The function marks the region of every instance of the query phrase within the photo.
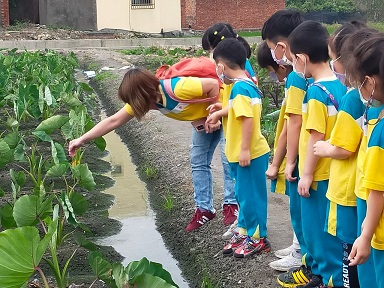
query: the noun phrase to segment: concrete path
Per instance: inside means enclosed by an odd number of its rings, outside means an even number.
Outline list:
[[[124,49],[137,48],[143,46],[145,47],[154,46],[166,47],[191,46],[201,45],[201,37],[195,37],[193,38],[143,38],[121,39],[80,39],[58,40],[26,40],[4,41],[0,41],[0,48],[11,49],[16,48],[24,50],[65,49],[83,49],[90,48],[113,49]],[[249,44],[262,42],[261,37],[245,37]]]

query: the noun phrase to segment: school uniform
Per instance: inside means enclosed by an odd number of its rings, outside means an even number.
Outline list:
[[[310,197],[301,197],[301,219],[304,242],[307,249],[314,262],[311,267],[313,274],[322,276],[324,283],[329,286],[343,286],[342,276],[342,259],[338,256],[343,254],[342,243],[340,239],[329,234],[324,231],[327,203],[326,193],[328,189],[328,182],[330,171],[331,158],[319,158],[313,174],[313,181],[309,191]],[[320,133],[324,134],[324,141],[330,138],[331,132],[336,122],[337,110],[327,93],[323,91],[319,86],[311,85],[308,89],[303,101],[302,120],[302,125],[300,133],[299,150],[299,176],[303,176],[304,164],[306,158],[308,141],[310,137],[310,131],[314,130]],[[333,96],[338,104],[346,91],[346,87],[333,76],[316,81],[325,87]]]
[[[366,190],[366,200],[369,196],[370,190],[374,190],[382,192],[384,198],[384,172],[383,168],[384,150],[384,120],[382,119],[383,115],[384,105],[379,108],[369,108],[367,115],[368,125],[368,130],[367,141],[368,143],[363,167],[364,177],[362,185]],[[377,226],[371,242],[372,248],[373,268],[375,272],[376,282],[376,287],[384,287],[384,279],[381,274],[384,270],[384,212],[382,212],[381,217]]]
[[[266,177],[265,173],[268,165],[269,151],[270,150],[267,142],[261,132],[260,124],[261,112],[261,99],[255,84],[248,80],[235,81],[231,91],[228,104],[228,118],[226,136],[226,143],[225,152],[230,165],[231,173],[235,181],[235,195],[239,206],[238,227],[241,228],[240,233],[250,236],[256,239],[266,237],[267,235],[267,196]],[[242,117],[253,118],[253,133],[251,138],[250,149],[251,162],[250,166],[242,167],[239,164],[239,156],[241,148],[242,138]]]

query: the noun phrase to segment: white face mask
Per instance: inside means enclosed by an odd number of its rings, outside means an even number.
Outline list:
[[[366,81],[367,78],[364,79],[364,80],[358,88],[359,93],[361,101],[368,107],[379,107],[383,105],[383,103],[380,103],[382,102],[378,100],[373,98],[374,93],[375,91],[375,87],[372,91],[370,96],[368,100],[365,99],[362,94],[361,89],[364,85]]]
[[[285,50],[282,58],[283,59],[277,59],[276,54],[275,56],[275,51],[279,45],[277,44],[274,49],[270,49],[272,57],[277,64],[280,65],[288,65],[292,66],[294,64],[286,57],[286,53]]]
[[[297,57],[295,62],[294,60],[293,67],[293,71],[301,77],[301,78],[306,79],[308,78],[305,76],[306,70],[306,59],[305,57],[304,66],[304,71],[302,72],[297,71],[296,67],[297,61],[298,58]]]

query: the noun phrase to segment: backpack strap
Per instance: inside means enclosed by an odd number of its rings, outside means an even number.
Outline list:
[[[323,90],[328,96],[332,103],[338,112],[338,107],[339,107],[338,103],[334,97],[327,88],[323,85],[317,82],[316,82],[311,85],[312,86],[316,86]]]
[[[182,103],[193,104],[197,103],[216,102],[218,99],[218,95],[214,97],[210,97],[201,99],[193,99],[187,100],[178,98],[173,91],[171,83],[171,79],[165,79],[161,81],[163,81],[163,86],[164,84],[165,91],[171,99],[177,102]]]

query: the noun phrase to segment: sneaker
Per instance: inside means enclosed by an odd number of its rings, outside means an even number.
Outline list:
[[[238,205],[234,204],[224,204],[223,207],[223,218],[224,216],[223,222],[225,226],[232,224],[237,220],[238,210]]]
[[[251,256],[257,253],[268,252],[271,250],[271,246],[269,242],[266,238],[255,239],[251,237],[248,236],[244,241],[240,247],[235,250],[233,254],[235,258],[243,258]]]
[[[278,276],[277,281],[282,287],[292,288],[297,287],[302,287],[302,285],[305,285],[309,283],[312,277],[312,273],[310,269],[303,265],[302,264],[299,268],[295,268],[290,270],[287,272],[283,273]]]
[[[296,287],[300,288],[325,288],[328,286],[324,284],[323,284],[321,276],[316,275],[312,275],[312,276],[310,280],[307,284],[298,286]]]
[[[230,226],[226,232],[222,235],[222,238],[225,240],[230,240],[234,234],[239,232],[238,223],[237,218],[234,223],[230,225]]]
[[[286,248],[275,251],[275,256],[281,259],[286,257],[296,250],[292,244],[291,246],[290,246]]]
[[[270,267],[278,271],[284,272],[288,271],[293,268],[299,268],[302,264],[301,258],[298,258],[294,257],[293,253],[292,253],[287,256],[281,259],[274,261],[269,264]]]
[[[215,218],[216,214],[209,211],[204,211],[197,208],[194,215],[189,223],[186,228],[187,231],[192,231],[198,228],[199,228],[214,218]]]
[[[247,235],[242,235],[238,233],[234,233],[232,237],[229,242],[223,249],[223,255],[226,256],[232,256],[233,252],[242,245],[242,244],[247,237]]]

